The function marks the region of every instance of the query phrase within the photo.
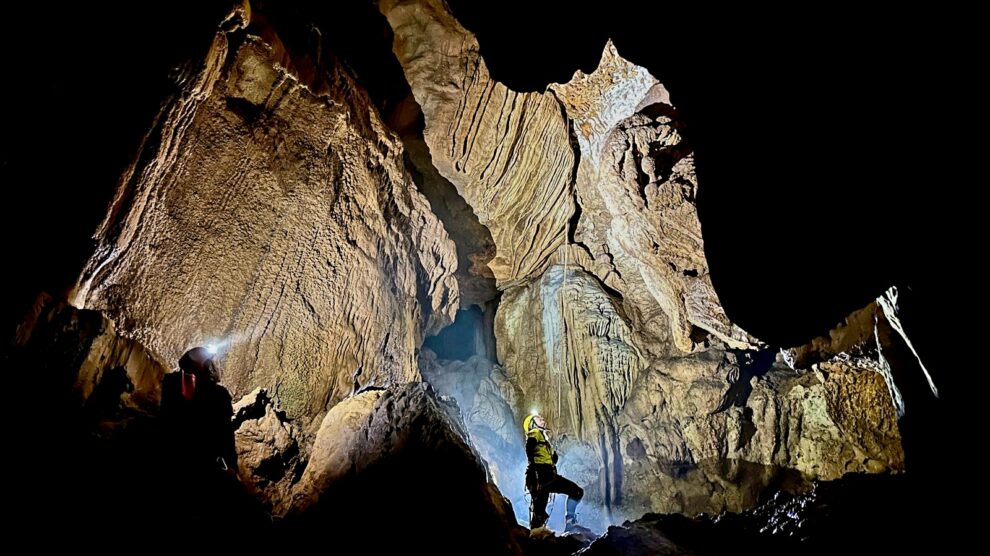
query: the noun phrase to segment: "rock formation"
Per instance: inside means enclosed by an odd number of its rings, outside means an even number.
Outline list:
[[[258,387],[266,388],[289,416],[312,428],[327,409],[359,387],[416,380],[416,351],[424,336],[450,322],[458,305],[455,247],[402,166],[402,145],[380,120],[369,100],[339,63],[315,72],[316,77],[304,83],[293,72],[297,59],[260,20],[248,33],[249,12],[243,7],[225,21],[201,67],[183,80],[181,92],[162,111],[132,168],[123,177],[108,216],[97,232],[98,250],[82,274],[75,300],[77,306],[102,310],[126,333],[170,361],[192,345],[224,341],[223,381],[237,398]]]
[[[489,229],[480,223],[473,209],[458,193],[456,188],[433,166],[429,147],[423,138],[421,110],[410,95],[390,115],[388,125],[399,135],[410,163],[408,167],[419,189],[429,201],[433,211],[439,218],[456,246],[458,263],[456,275],[462,308],[475,304],[481,306],[493,300],[498,294],[495,284],[495,276],[489,265],[497,251]]]
[[[45,293],[38,296],[22,324],[18,327],[5,360],[16,381],[36,381],[33,386],[46,392],[39,401],[46,411],[59,413],[81,409],[84,417],[77,425],[109,426],[110,432],[131,417],[156,411],[161,397],[161,378],[169,369],[138,342],[121,336],[112,322],[96,311],[80,310]]]
[[[731,348],[752,348],[755,341],[728,321],[710,283],[695,201],[698,185],[694,170],[692,148],[685,138],[665,90],[651,75],[621,58],[611,44],[607,45],[599,66],[591,75],[576,74],[570,83],[551,86],[571,117],[581,148],[581,163],[577,177],[577,195],[582,211],[575,232],[575,241],[595,259],[588,267],[607,284],[624,294],[634,326],[650,338],[651,350],[662,355],[673,352],[690,353],[709,333]]]
[[[232,421],[240,478],[254,494],[272,508],[281,507],[288,503],[288,496],[302,474],[306,462],[302,435],[275,404],[264,389],[257,388],[234,405]]]
[[[473,356],[466,361],[440,359],[430,350],[425,347],[420,357],[420,368],[424,379],[442,395],[454,400],[460,410],[472,442],[491,469],[493,477],[502,494],[509,498],[517,515],[525,517],[529,512],[524,485],[526,458],[519,448],[525,441],[512,408],[519,405],[516,387],[500,366],[481,356]]]
[[[437,171],[454,185],[490,232],[497,251],[489,264],[500,287],[522,280],[545,269],[553,252],[564,243],[567,224],[575,209],[571,190],[577,159],[564,113],[552,94],[519,94],[492,80],[480,56],[477,40],[454,19],[442,1],[414,2],[385,0],[379,5],[395,32],[394,49],[425,118],[424,136]]]
[[[405,552],[426,549],[433,553],[519,554],[518,537],[526,531],[516,525],[511,505],[499,493],[478,453],[473,449],[454,406],[438,399],[429,385],[416,383],[360,393],[336,405],[326,416],[317,435],[310,460],[296,489],[286,522],[303,534],[322,534],[328,523],[374,551],[402,548]]]
[[[903,457],[880,352],[872,316],[859,323],[852,345],[794,367],[728,320],[711,283],[695,201],[699,185],[694,170],[693,151],[665,88],[649,72],[624,60],[609,42],[598,68],[590,74],[577,73],[569,83],[551,85],[546,93],[515,94],[489,77],[474,37],[454,20],[441,0],[384,1],[378,4],[395,32],[394,49],[426,121],[425,139],[434,164],[491,229],[497,255],[490,263],[502,294],[495,321],[500,373],[508,377],[516,422],[534,408],[546,415],[569,452],[561,461],[564,472],[581,477],[591,502],[605,508],[604,522],[649,511],[714,512],[753,505],[763,487],[792,473],[797,479],[836,478],[847,472],[901,469]],[[501,137],[515,138],[514,131],[526,131],[507,154]],[[570,217],[558,238],[558,214]],[[520,251],[521,237],[532,242]],[[455,393],[462,405],[472,401]]]
[[[955,542],[928,535],[905,534],[905,527],[916,523],[922,531],[935,522],[943,521],[947,524],[958,516],[945,517],[946,512],[932,512],[929,505],[910,493],[908,477],[902,475],[872,476],[854,474],[837,481],[816,483],[811,490],[798,494],[782,491],[756,507],[741,513],[691,518],[680,515],[648,514],[639,519],[609,528],[606,534],[582,553],[591,555],[690,554],[708,555],[741,553],[775,555],[800,554],[835,554],[850,551],[868,553],[899,552],[936,552]]]

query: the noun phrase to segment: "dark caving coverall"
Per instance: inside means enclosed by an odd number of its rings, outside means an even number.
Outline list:
[[[232,400],[227,390],[218,383],[218,372],[208,352],[202,348],[196,348],[184,354],[179,363],[180,370],[164,376],[162,381],[161,414],[165,437],[165,472],[166,502],[171,509],[182,508],[182,515],[198,521],[214,521],[230,517],[230,506],[238,496],[239,483],[236,478],[237,463],[232,419]]]
[[[526,475],[526,486],[532,497],[532,505],[531,528],[535,529],[544,525],[549,517],[546,508],[550,493],[562,493],[568,497],[565,522],[569,526],[576,523],[576,508],[584,493],[583,489],[572,481],[558,474],[555,466],[558,457],[550,442],[546,429],[542,427],[543,419],[537,415],[530,415],[524,421],[523,426],[527,436],[526,449],[528,464]]]

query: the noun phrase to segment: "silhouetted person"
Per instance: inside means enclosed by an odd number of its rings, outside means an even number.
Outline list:
[[[568,497],[564,528],[570,528],[576,524],[576,508],[584,493],[583,489],[575,483],[557,473],[556,464],[558,457],[550,442],[545,420],[539,415],[530,415],[524,420],[523,427],[527,437],[526,451],[529,464],[526,473],[526,486],[532,497],[531,529],[535,529],[544,525],[549,518],[546,508],[550,493],[562,493]]]
[[[237,488],[235,480],[237,465],[232,423],[232,401],[227,389],[218,383],[219,373],[206,348],[198,347],[184,353],[179,362],[180,370],[163,376],[161,399],[161,416],[165,433],[167,466],[165,480],[167,487],[166,496],[186,515],[205,521],[223,520],[231,516],[225,515]]]
[[[104,420],[118,419],[123,406],[122,397],[125,393],[130,393],[134,391],[134,385],[128,376],[124,367],[118,366],[104,372],[99,382],[84,403],[84,412],[88,424],[97,425]]]

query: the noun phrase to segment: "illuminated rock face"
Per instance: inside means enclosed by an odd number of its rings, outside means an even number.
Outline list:
[[[476,39],[453,18],[442,1],[397,2],[386,0],[379,5],[395,32],[394,49],[427,122],[424,134],[435,168],[456,187],[461,196],[470,204],[481,223],[489,228],[497,252],[488,264],[501,288],[545,270],[554,251],[564,243],[567,224],[574,211],[572,188],[577,159],[562,108],[551,93],[517,93],[490,78]]]
[[[499,368],[508,378],[517,423],[532,408],[538,408],[569,448],[560,465],[588,490],[590,503],[606,506],[611,519],[636,516],[647,511],[714,512],[751,506],[763,487],[789,473],[830,480],[850,471],[878,471],[903,468],[903,455],[874,326],[884,318],[856,321],[856,341],[821,358],[807,358],[795,368],[728,320],[711,283],[695,201],[698,187],[692,150],[664,87],[645,70],[625,61],[609,43],[596,71],[550,87],[545,94],[515,94],[489,77],[475,39],[454,20],[440,0],[382,1],[378,5],[395,32],[394,50],[426,119],[426,138],[435,167],[453,184],[492,232],[497,254],[490,263],[502,295],[495,322]]]
[[[107,217],[97,233],[98,249],[81,276],[75,301],[78,306],[101,310],[116,322],[120,330],[172,362],[188,347],[222,338],[231,342],[222,364],[222,379],[236,399],[257,387],[266,388],[284,411],[305,429],[317,426],[319,416],[356,388],[417,380],[416,351],[425,334],[449,324],[458,306],[455,247],[403,167],[401,142],[385,127],[365,94],[339,65],[324,69],[328,75],[318,83],[303,84],[288,70],[285,51],[271,32],[263,39],[245,32],[248,16],[242,9],[226,20],[200,70],[183,82],[183,91],[164,108],[133,166],[123,178]]]
[[[278,408],[265,390],[257,388],[235,404],[233,408],[233,419],[234,437],[240,478],[253,494],[274,508],[283,507],[288,501],[288,495],[304,469],[306,460],[302,435]]]

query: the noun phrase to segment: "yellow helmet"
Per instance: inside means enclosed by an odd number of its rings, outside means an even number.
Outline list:
[[[532,427],[535,417],[537,417],[537,414],[531,414],[525,418],[523,422],[523,426],[524,432],[528,433]]]

